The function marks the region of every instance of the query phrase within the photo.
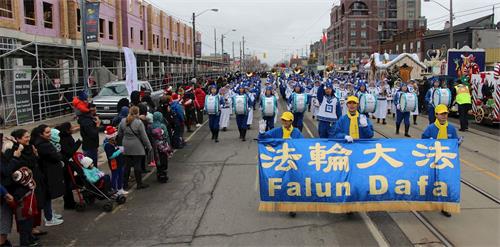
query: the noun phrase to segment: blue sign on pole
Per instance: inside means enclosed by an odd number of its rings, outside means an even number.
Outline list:
[[[339,140],[317,139],[272,139],[259,141],[259,178],[261,203],[259,211],[292,211],[337,212],[372,211],[445,210],[449,212],[460,212],[460,163],[457,140],[409,139],[383,139],[361,140],[351,143]]]

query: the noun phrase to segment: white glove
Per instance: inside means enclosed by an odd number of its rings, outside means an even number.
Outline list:
[[[461,135],[458,139],[458,145],[461,145],[463,143],[464,139],[463,135],[462,137]]]
[[[260,120],[259,123],[259,133],[265,133],[266,129],[266,121],[264,120]]]
[[[400,104],[397,104],[396,107],[397,110],[401,110]]]
[[[349,143],[352,143],[353,142],[353,138],[351,136],[347,135],[346,135],[344,139]]]
[[[368,122],[366,116],[367,115],[361,114],[359,118],[359,123],[360,127],[366,127],[368,126]]]

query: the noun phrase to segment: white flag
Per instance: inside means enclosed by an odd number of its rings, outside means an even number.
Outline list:
[[[126,85],[129,96],[130,96],[133,91],[138,91],[139,87],[137,75],[137,64],[135,56],[132,50],[133,49],[131,49],[127,47],[123,47],[124,54],[126,65]]]

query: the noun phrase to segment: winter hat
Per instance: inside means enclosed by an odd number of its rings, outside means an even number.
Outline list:
[[[58,143],[60,142],[60,135],[59,137],[60,131],[58,129],[54,128],[51,129],[51,134],[50,138],[51,142]]]
[[[107,126],[104,132],[105,134],[105,138],[107,139],[111,139],[117,136],[118,133],[117,132],[116,128],[112,126]]]
[[[81,91],[78,96],[79,99],[82,100],[87,100],[88,98],[88,96],[86,92],[85,91]]]
[[[173,93],[171,97],[172,101],[178,101],[179,99],[179,95],[175,93]]]
[[[93,160],[91,158],[87,157],[83,157],[80,161],[80,162],[84,168],[89,168],[91,164],[92,165],[93,164]]]

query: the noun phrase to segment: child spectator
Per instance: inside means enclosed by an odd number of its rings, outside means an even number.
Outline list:
[[[83,171],[85,175],[87,181],[95,185],[99,184],[100,182],[104,183],[104,188],[102,191],[106,193],[110,192],[111,186],[110,185],[111,183],[109,175],[105,174],[100,170],[96,167],[95,167],[92,159],[88,157],[83,157],[81,161],[80,161],[83,167]]]
[[[60,135],[59,137],[60,131],[58,129],[54,128],[52,128],[51,131],[50,141],[52,145],[56,148],[57,152],[61,152]]]
[[[106,134],[104,142],[104,149],[108,160],[108,164],[110,168],[111,172],[111,188],[120,195],[126,195],[129,193],[123,189],[123,180],[124,164],[123,147],[118,147],[116,141],[116,137],[118,133],[116,128],[111,126],[107,126],[105,133]]]
[[[81,91],[78,96],[73,98],[72,105],[73,105],[76,116],[79,116],[83,114],[89,113],[90,110],[88,104],[87,99],[88,101],[88,96],[86,92],[85,91]]]

